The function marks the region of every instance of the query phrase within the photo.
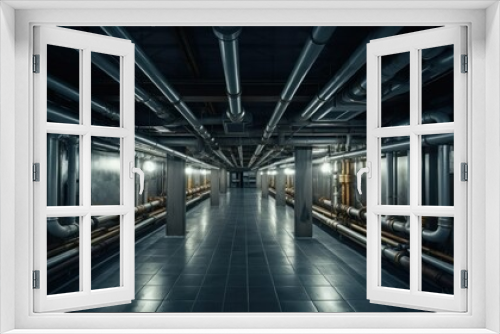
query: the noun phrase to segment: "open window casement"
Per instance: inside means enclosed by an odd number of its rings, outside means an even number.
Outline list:
[[[40,26],[34,28],[33,86],[34,92],[34,206],[34,267],[33,275],[34,311],[39,312],[76,310],[130,302],[134,297],[134,177],[132,172],[134,159],[134,46],[130,41],[60,28]],[[92,240],[92,230],[96,223],[96,217],[113,216],[119,224],[106,232],[113,235],[114,245],[119,251],[118,279],[108,289],[92,289],[92,260],[104,245]],[[100,186],[91,180],[94,149],[99,144],[113,146],[121,164],[112,167],[116,171],[117,201],[108,205],[95,205],[94,195]],[[90,59],[95,56],[110,57],[116,69],[111,73],[117,81],[117,106],[100,106],[95,97],[104,92],[92,91],[92,80],[95,73]],[[48,289],[48,281],[52,279],[57,266],[66,266],[76,273],[77,281],[66,282],[60,277],[57,289]],[[55,238],[70,240],[72,245],[78,245],[70,249],[50,248],[50,240]],[[100,124],[94,110],[100,108],[111,114],[114,124]],[[66,62],[54,64],[49,58],[54,51],[66,54]],[[57,92],[62,89],[67,90],[71,98],[61,99]],[[57,113],[62,109],[66,113]],[[72,79],[65,82],[64,78]]]
[[[367,163],[372,168],[367,178],[367,244],[367,297],[373,303],[427,310],[454,311],[467,311],[467,291],[463,280],[467,274],[466,232],[467,216],[466,180],[467,158],[466,118],[467,100],[467,68],[466,27],[453,26],[400,35],[371,41],[367,46]],[[397,266],[408,271],[407,284],[403,286],[387,280],[384,274],[386,266]],[[392,106],[386,102],[390,99],[407,100],[407,111],[403,108],[395,112],[401,117],[388,119],[396,113],[384,112]],[[435,66],[448,66],[452,74],[445,79],[433,75]],[[429,86],[443,91],[442,100],[438,101],[426,98]],[[406,96],[393,94],[392,88],[398,85],[408,85]],[[396,233],[404,240],[397,244],[384,237],[384,233]],[[434,289],[432,283],[437,281],[442,285],[448,286],[447,290]],[[401,194],[402,187],[394,186],[394,182],[405,183],[405,193]],[[406,173],[397,172],[397,164],[405,165]],[[440,112],[447,107],[447,113]]]

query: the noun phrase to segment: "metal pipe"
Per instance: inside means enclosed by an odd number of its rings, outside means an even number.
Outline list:
[[[182,159],[187,160],[200,165],[205,166],[210,169],[218,169],[218,167],[213,166],[194,158],[188,156],[172,149],[157,142],[156,139],[151,138],[145,135],[135,133],[135,140],[153,147],[154,149],[157,148],[171,155],[178,157]],[[69,123],[78,124],[79,120],[75,117],[68,114],[59,108],[53,106],[53,104],[48,104],[47,111],[51,118],[53,116],[58,119],[63,120]],[[60,83],[59,87],[65,87],[65,89],[59,92],[72,99],[79,96],[77,92],[74,88],[70,88],[68,85]],[[92,104],[92,109],[100,112],[104,104],[93,99]]]
[[[233,152],[230,153],[231,159],[232,161],[235,166],[237,166],[237,161],[233,153]]]
[[[243,169],[244,166],[243,161],[243,149],[242,145],[239,145],[238,148],[238,153],[239,157],[240,165]]]
[[[386,155],[385,159],[386,165],[386,194],[385,204],[388,205],[392,205],[393,203],[393,189],[394,183],[393,185],[394,163],[394,157],[393,152],[387,152]]]
[[[435,135],[429,135],[421,141],[424,146],[432,146],[442,144],[447,144],[453,141],[453,134],[439,134]],[[395,151],[401,151],[408,150],[408,162],[409,160],[409,148],[410,144],[408,140],[392,143],[387,143],[382,146],[382,153],[390,152]],[[352,158],[366,156],[366,149],[362,149],[353,151],[334,154],[326,158],[331,161],[336,161],[340,159],[348,158]],[[283,164],[292,163],[294,159],[288,158],[273,163],[262,168],[268,168]],[[324,156],[313,160],[313,164],[317,164],[324,163]]]
[[[349,82],[349,80],[366,64],[366,45],[371,41],[369,40],[395,35],[402,29],[399,27],[384,27],[376,30],[368,35],[360,44],[350,57],[337,72],[334,76],[323,88],[318,94],[307,106],[300,116],[299,120],[306,120],[312,117],[325,103],[331,99],[333,95]]]
[[[151,81],[173,105],[178,111],[188,122],[196,132],[200,136],[204,139],[209,146],[218,146],[214,139],[199,121],[197,117],[192,112],[175,89],[173,87],[164,77],[161,72],[147,56],[144,52],[124,28],[120,27],[100,27],[107,35],[130,40],[135,44],[135,54],[136,64]],[[232,166],[228,159],[223,159],[220,154],[216,154],[225,162]]]
[[[226,114],[232,122],[241,122],[245,116],[245,112],[242,107],[241,102],[241,89],[239,69],[239,62],[238,39],[241,32],[241,27],[235,27],[221,26],[219,27],[213,27],[213,32],[218,39],[224,73],[225,77],[229,108]]]
[[[314,27],[311,35],[306,42],[296,63],[284,87],[279,100],[270,119],[267,124],[262,137],[262,142],[266,142],[272,134],[300,85],[326,44],[337,27]],[[257,147],[253,155],[250,160],[249,167],[253,165],[257,158],[261,153],[264,147],[264,143],[257,146]]]
[[[79,261],[79,257],[77,256],[79,252],[78,248],[69,250],[47,259],[47,268],[50,269],[48,277],[54,277],[53,273],[67,270],[68,266]],[[108,246],[119,239],[119,229],[93,239],[92,242],[92,254],[93,256],[100,252],[104,246]],[[166,217],[166,211],[163,211],[135,224],[135,234],[137,234],[149,226],[154,224]],[[198,197],[186,202],[186,206],[190,206],[199,201],[203,200],[207,196],[208,192],[205,192]],[[96,241],[103,241],[99,243]]]
[[[165,120],[167,122],[172,122],[176,117],[170,113],[168,109],[159,101],[145,90],[136,82],[135,85],[135,100],[145,105],[155,114],[160,118]],[[104,72],[110,77],[117,82],[120,83],[120,64],[114,64],[104,57],[103,55],[96,52],[91,52],[91,60],[93,64],[94,64]]]
[[[393,152],[393,166],[392,183],[393,181],[392,195],[393,205],[397,205],[399,201],[398,197],[398,154],[395,150],[395,152]]]

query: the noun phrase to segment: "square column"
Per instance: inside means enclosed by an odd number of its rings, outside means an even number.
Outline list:
[[[261,184],[262,198],[268,198],[268,177],[267,172],[264,172],[264,173],[261,178]]]
[[[276,206],[285,206],[286,204],[285,190],[286,176],[284,172],[284,168],[277,168],[277,173],[275,176],[275,189],[276,193],[275,202]]]
[[[295,159],[295,194],[294,198],[295,202],[294,207],[294,231],[295,237],[312,237],[312,155],[312,148],[296,148],[294,153]]]
[[[256,174],[256,189],[261,188],[261,182],[262,176],[260,171],[257,171]]]
[[[227,174],[226,170],[222,169],[220,171],[219,183],[220,181],[219,187],[220,185],[220,193],[221,193],[225,194],[227,191]]]
[[[186,164],[184,160],[174,157],[167,157],[167,201],[166,208],[167,212],[166,235],[169,236],[185,236],[186,232],[186,176],[185,172]]]
[[[210,192],[211,206],[219,206],[219,170],[212,169],[210,174],[211,180],[210,182],[211,186]]]

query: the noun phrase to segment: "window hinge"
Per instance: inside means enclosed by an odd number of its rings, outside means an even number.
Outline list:
[[[468,181],[468,164],[466,163],[461,163],[461,181]]]
[[[461,64],[462,68],[461,69],[461,73],[468,73],[468,56],[466,55],[461,55]]]
[[[40,55],[38,54],[34,54],[33,57],[33,73],[40,73]]]
[[[33,282],[33,289],[40,289],[40,271],[38,270],[34,270],[33,273],[33,278],[32,276]]]
[[[40,164],[38,163],[34,163],[33,166],[33,171],[32,169],[33,177],[33,181],[38,182],[40,181]]]
[[[467,289],[468,287],[468,271],[466,270],[461,270],[461,288],[463,289]]]

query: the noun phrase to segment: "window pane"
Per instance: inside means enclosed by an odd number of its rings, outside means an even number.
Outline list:
[[[51,217],[47,219],[47,294],[49,295],[82,291],[80,290],[79,269],[80,262],[79,239],[79,228],[81,221],[81,217]]]
[[[409,136],[404,136],[399,138],[383,138],[380,172],[381,174],[381,205],[409,205],[409,192],[410,188],[409,169]]]
[[[410,55],[409,51],[403,53],[381,56],[381,90],[380,94],[381,100],[381,127],[409,125],[410,107],[409,91],[410,73],[410,65],[409,67]]]
[[[406,216],[383,216],[380,218],[381,226],[381,255],[382,259],[381,264],[381,280],[380,285],[384,287],[388,287],[404,289],[409,289],[410,285],[410,255],[408,251],[409,247],[410,233],[410,217]]]
[[[79,149],[80,137],[76,135],[47,134],[47,206],[71,206],[80,205],[79,174],[80,165],[79,164]]]
[[[121,239],[120,235],[121,231],[121,217],[116,215],[111,215],[107,216],[96,216],[92,217],[92,223],[99,229],[92,235],[92,262],[91,281],[92,289],[100,289],[116,287],[120,287],[120,251]]]
[[[92,52],[91,81],[92,111],[92,125],[111,126],[120,126],[120,57],[116,56]]]
[[[448,294],[453,294],[454,283],[454,270],[453,266],[454,258],[454,246],[453,217],[421,217],[422,229],[422,291],[441,293]]]
[[[433,123],[454,122],[454,75],[453,71],[454,67],[454,58],[453,45],[449,45],[421,50],[422,64],[421,70],[422,80],[422,123]]]
[[[426,135],[422,136],[422,196],[421,201],[422,205],[443,206],[453,206],[454,204],[453,164],[453,154],[454,134],[440,134],[438,135]]]
[[[76,49],[60,47],[59,46],[47,45],[47,122],[68,123],[72,124],[79,123],[80,117],[80,110],[79,106],[80,100],[80,95],[79,91],[80,83],[80,52]]]
[[[91,177],[92,181],[91,188],[91,205],[121,205],[121,200],[120,191],[121,175],[120,171],[121,167],[120,156],[120,138],[92,137],[91,170]]]

